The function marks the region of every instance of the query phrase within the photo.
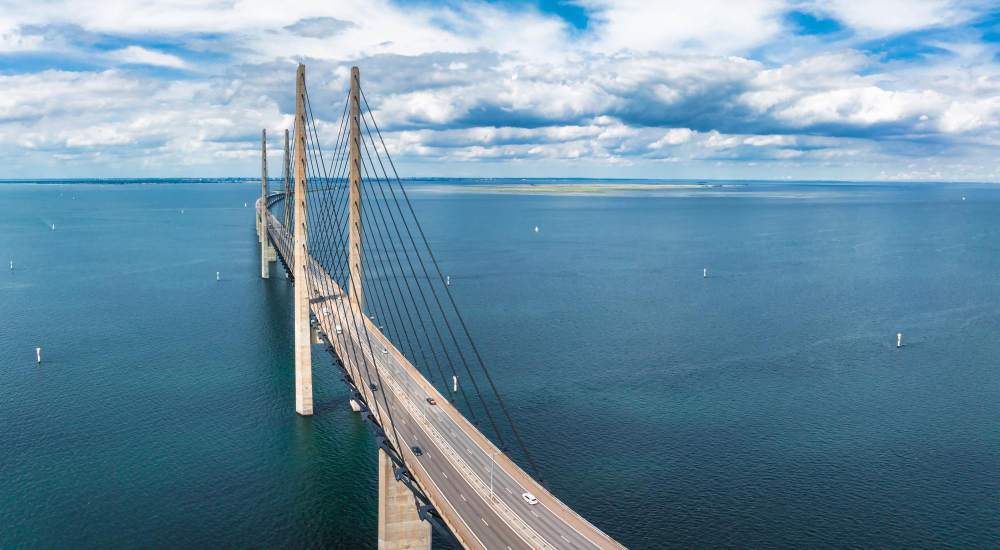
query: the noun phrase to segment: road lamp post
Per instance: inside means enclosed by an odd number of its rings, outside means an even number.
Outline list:
[[[494,498],[493,483],[493,473],[495,461],[494,458],[496,453],[491,453],[490,483],[490,492],[491,500],[495,499]]]

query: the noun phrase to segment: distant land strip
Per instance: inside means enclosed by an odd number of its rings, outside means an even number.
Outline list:
[[[486,185],[474,185],[462,187],[461,192],[539,194],[593,194],[616,193],[624,191],[631,192],[642,192],[683,189],[746,187],[746,184],[668,183],[649,184],[641,183],[572,183],[544,184],[518,183],[516,184]]]

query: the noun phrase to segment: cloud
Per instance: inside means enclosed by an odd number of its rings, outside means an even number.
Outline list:
[[[874,178],[884,173],[996,176],[991,166],[1000,142],[1000,86],[999,45],[982,39],[983,5],[942,0],[920,0],[899,4],[812,0],[703,1],[697,4],[624,0],[579,0],[586,24],[522,4],[479,2],[432,4],[382,0],[278,4],[164,1],[124,10],[109,0],[97,0],[87,5],[58,1],[44,4],[11,3],[0,20],[0,154],[13,174],[37,175],[39,165],[59,175],[138,175],[145,174],[232,175],[254,173],[262,126],[275,136],[292,123],[294,64],[306,62],[308,89],[324,142],[334,140],[353,64],[361,67],[362,89],[405,175],[587,175],[712,177],[739,165],[739,175]],[[931,158],[935,165],[907,166]]]
[[[179,69],[183,69],[187,66],[185,62],[177,56],[144,48],[139,46],[132,45],[125,48],[109,52],[109,56],[121,63],[159,66]]]
[[[851,27],[881,36],[899,32],[916,30],[934,26],[950,25],[968,20],[977,15],[977,10],[965,6],[960,2],[949,0],[881,0],[874,2],[860,2],[853,0],[826,0],[815,2],[816,9],[832,14],[837,20],[842,21]]]
[[[324,38],[339,34],[347,29],[357,26],[352,22],[338,19],[331,17],[312,17],[299,20],[291,25],[285,26],[284,29],[300,36],[315,38]]]
[[[664,137],[663,137],[647,146],[651,149],[659,149],[667,145],[676,145],[688,142],[694,134],[694,132],[687,128],[675,128],[668,130]]]

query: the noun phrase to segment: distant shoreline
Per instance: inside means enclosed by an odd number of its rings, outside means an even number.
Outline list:
[[[705,183],[573,183],[517,183],[498,185],[473,185],[462,189],[467,192],[483,193],[540,194],[592,194],[613,193],[625,191],[634,192],[641,192],[682,189],[696,189],[746,187],[744,183],[711,184]]]
[[[633,179],[587,178],[446,177],[408,177],[400,179],[407,184],[459,185],[472,191],[493,192],[514,192],[559,193],[576,187],[575,192],[629,191],[739,187],[755,185],[857,185],[861,186],[940,185],[998,185],[998,182],[966,181],[903,181],[851,180],[798,180],[778,179],[770,180],[637,178]],[[122,178],[56,178],[0,179],[0,184],[77,185],[141,185],[235,183],[256,185],[261,182],[259,177],[224,177],[208,178],[204,177]],[[271,178],[271,187],[280,187],[282,178]]]

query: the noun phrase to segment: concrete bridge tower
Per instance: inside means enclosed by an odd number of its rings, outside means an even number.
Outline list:
[[[406,486],[395,479],[393,463],[387,454],[380,449],[378,453],[379,470],[378,550],[425,550],[431,548],[431,527],[429,523],[421,520],[418,515],[414,496]],[[362,205],[360,138],[360,81],[358,67],[351,67],[351,79],[349,103],[350,107],[349,178],[349,280],[350,298],[360,312],[364,315],[362,225]]]
[[[261,248],[261,274],[262,278],[269,278],[269,263],[277,260],[276,252],[267,236],[267,189],[268,185],[267,178],[266,134],[266,130],[262,130],[262,153],[261,202],[260,210],[258,214],[258,224]]]
[[[285,128],[284,161],[283,171],[284,173],[284,209],[283,226],[288,227],[290,223],[291,213],[291,192],[292,178],[291,169],[292,161],[290,157],[289,140],[289,131]]]
[[[294,167],[294,226],[293,230],[294,324],[296,411],[299,415],[308,416],[313,415],[313,404],[311,362],[311,331],[309,310],[310,306],[307,272],[308,253],[306,167],[305,74],[305,66],[299,63],[296,75],[295,152]]]

